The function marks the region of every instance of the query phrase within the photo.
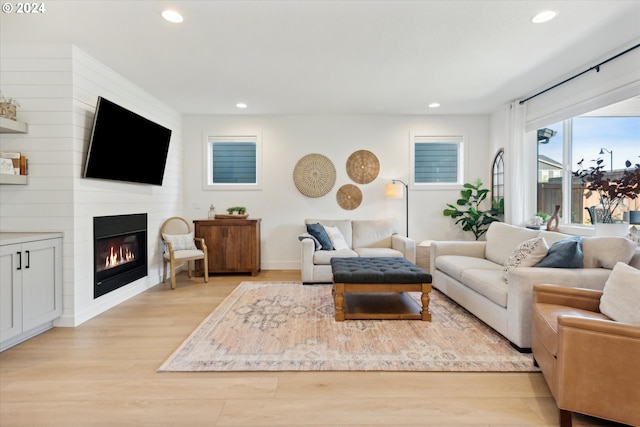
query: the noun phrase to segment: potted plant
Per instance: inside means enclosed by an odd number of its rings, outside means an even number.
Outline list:
[[[476,240],[486,233],[491,222],[499,221],[498,216],[501,212],[500,205],[494,206],[488,210],[481,210],[480,205],[488,196],[489,190],[481,188],[483,184],[480,179],[476,179],[474,183],[467,183],[462,186],[464,187],[460,192],[460,197],[456,202],[456,206],[452,204],[447,204],[448,208],[444,209],[443,214],[454,218],[458,218],[455,223],[462,226],[463,231],[471,231],[474,235]],[[501,205],[503,213],[503,205]]]
[[[628,159],[625,163],[625,168],[620,177],[614,177],[604,171],[603,160],[599,159],[593,160],[596,166],[583,167],[584,158],[578,163],[579,169],[572,173],[574,177],[580,178],[587,192],[584,196],[589,197],[595,191],[599,197],[600,205],[587,208],[591,212],[592,221],[596,223],[620,223],[624,221],[624,215],[620,213],[623,209],[626,210],[629,208],[625,205],[625,199],[633,200],[639,197],[640,191],[640,164],[633,165]]]

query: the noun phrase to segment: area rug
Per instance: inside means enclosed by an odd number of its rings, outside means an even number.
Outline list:
[[[507,340],[437,290],[430,292],[432,322],[416,320],[357,320],[335,321],[331,285],[303,285],[299,282],[243,282],[203,321],[157,371],[163,372],[172,371],[468,371],[515,371],[524,372],[539,371],[533,365],[532,354],[521,354],[511,346]],[[412,292],[411,297],[418,300],[421,294]]]

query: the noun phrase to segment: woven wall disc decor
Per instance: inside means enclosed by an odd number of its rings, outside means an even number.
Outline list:
[[[352,210],[357,208],[361,204],[362,200],[362,193],[360,189],[356,186],[352,184],[345,184],[338,189],[336,197],[338,202],[339,206],[346,210]]]
[[[366,184],[372,182],[378,175],[380,167],[378,158],[371,152],[367,150],[360,150],[351,154],[347,161],[347,172],[350,178],[355,182],[361,184]]]
[[[294,169],[293,174],[294,183],[299,191],[303,194],[309,197],[320,197],[325,195],[333,188],[336,178],[336,170],[332,162],[324,155],[313,153],[302,157],[297,163]]]

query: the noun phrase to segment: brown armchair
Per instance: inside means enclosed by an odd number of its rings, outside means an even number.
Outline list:
[[[640,426],[640,327],[613,321],[599,311],[601,291],[540,284],[534,286],[532,325],[532,348],[534,360],[540,368],[560,411],[560,426],[570,427],[572,422],[571,413],[575,412],[635,426]]]

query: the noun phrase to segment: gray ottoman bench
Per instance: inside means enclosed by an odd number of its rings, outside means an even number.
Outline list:
[[[428,310],[432,276],[423,269],[403,258],[375,257],[371,258],[361,257],[335,258],[330,259],[333,277],[333,294],[335,309],[335,321],[341,321],[348,319],[413,319],[427,321],[431,321],[431,315]],[[421,292],[420,305],[411,297],[406,292]]]

